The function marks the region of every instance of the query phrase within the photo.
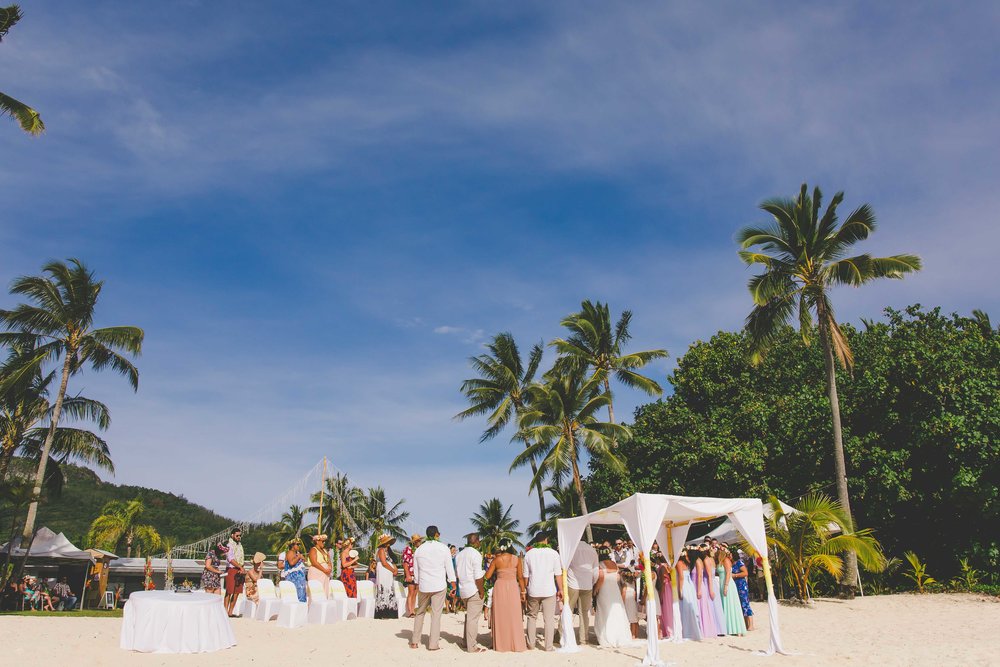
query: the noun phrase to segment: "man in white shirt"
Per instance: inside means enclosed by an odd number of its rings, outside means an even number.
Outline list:
[[[590,544],[581,541],[569,566],[567,574],[568,594],[568,602],[571,610],[578,607],[581,619],[579,641],[579,645],[586,645],[588,641],[590,622],[589,616],[593,606],[593,588],[598,578],[599,560],[597,552]]]
[[[424,617],[429,605],[431,613],[431,624],[428,643],[428,650],[439,650],[441,616],[445,601],[447,585],[456,581],[455,570],[449,548],[438,541],[440,534],[438,528],[432,525],[427,527],[427,541],[414,552],[413,576],[418,588],[417,604],[414,615],[414,626],[409,648],[418,649],[421,636]]]
[[[475,653],[486,651],[477,643],[479,618],[482,616],[485,597],[483,559],[483,555],[477,550],[480,543],[479,534],[471,533],[467,536],[467,546],[456,556],[456,574],[458,582],[458,588],[466,605],[465,632],[466,652]]]
[[[527,582],[527,623],[528,649],[534,648],[537,634],[537,617],[540,608],[543,616],[545,643],[545,651],[554,651],[554,638],[556,622],[556,601],[562,596],[561,583],[561,563],[558,553],[550,547],[546,536],[539,536],[535,542],[535,547],[529,550],[524,557],[523,574]]]

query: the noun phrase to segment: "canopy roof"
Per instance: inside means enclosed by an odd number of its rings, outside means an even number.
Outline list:
[[[55,533],[46,527],[41,527],[36,533],[31,545],[28,557],[29,562],[46,560],[54,562],[63,561],[81,561],[94,562],[94,557],[90,552],[80,550],[69,541],[63,533]],[[25,556],[25,550],[21,548],[21,537],[13,541],[13,546],[9,543],[0,547],[0,553],[10,553],[12,557],[16,558]]]

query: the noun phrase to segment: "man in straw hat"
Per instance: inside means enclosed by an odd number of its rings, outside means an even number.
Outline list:
[[[418,649],[424,618],[429,606],[431,613],[431,623],[427,649],[434,651],[439,650],[441,617],[444,606],[448,584],[456,581],[455,570],[448,547],[438,541],[440,533],[436,526],[432,525],[427,527],[427,541],[414,551],[414,563],[413,568],[414,580],[418,588],[418,596],[414,616],[414,626],[409,648]]]
[[[479,620],[482,616],[485,598],[483,556],[478,550],[480,539],[477,533],[472,532],[466,536],[467,544],[456,557],[456,576],[458,580],[458,588],[465,602],[466,609],[465,626],[465,644],[467,653],[482,652],[487,650],[477,644]]]
[[[415,533],[411,537],[411,541],[404,549],[402,555],[402,559],[404,571],[404,582],[407,590],[406,611],[406,617],[413,617],[417,596],[417,587],[414,582],[413,571],[413,557],[414,551],[422,544],[424,537]]]

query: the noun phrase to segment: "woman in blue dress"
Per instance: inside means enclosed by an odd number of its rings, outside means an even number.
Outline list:
[[[300,602],[307,602],[306,589],[306,569],[305,560],[301,553],[302,544],[299,540],[295,538],[290,544],[285,556],[284,571],[285,574],[284,579],[295,586],[298,598]]]
[[[747,630],[753,630],[753,612],[750,605],[747,577],[748,577],[748,571],[743,559],[746,555],[742,550],[738,550],[737,557],[733,562],[732,567],[732,579],[736,586]]]

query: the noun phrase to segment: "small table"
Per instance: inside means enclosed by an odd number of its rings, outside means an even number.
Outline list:
[[[124,607],[120,647],[125,650],[160,653],[195,653],[216,651],[234,646],[236,642],[229,619],[224,609],[222,596],[200,592],[190,593],[176,593],[169,591],[140,591],[131,594]]]

